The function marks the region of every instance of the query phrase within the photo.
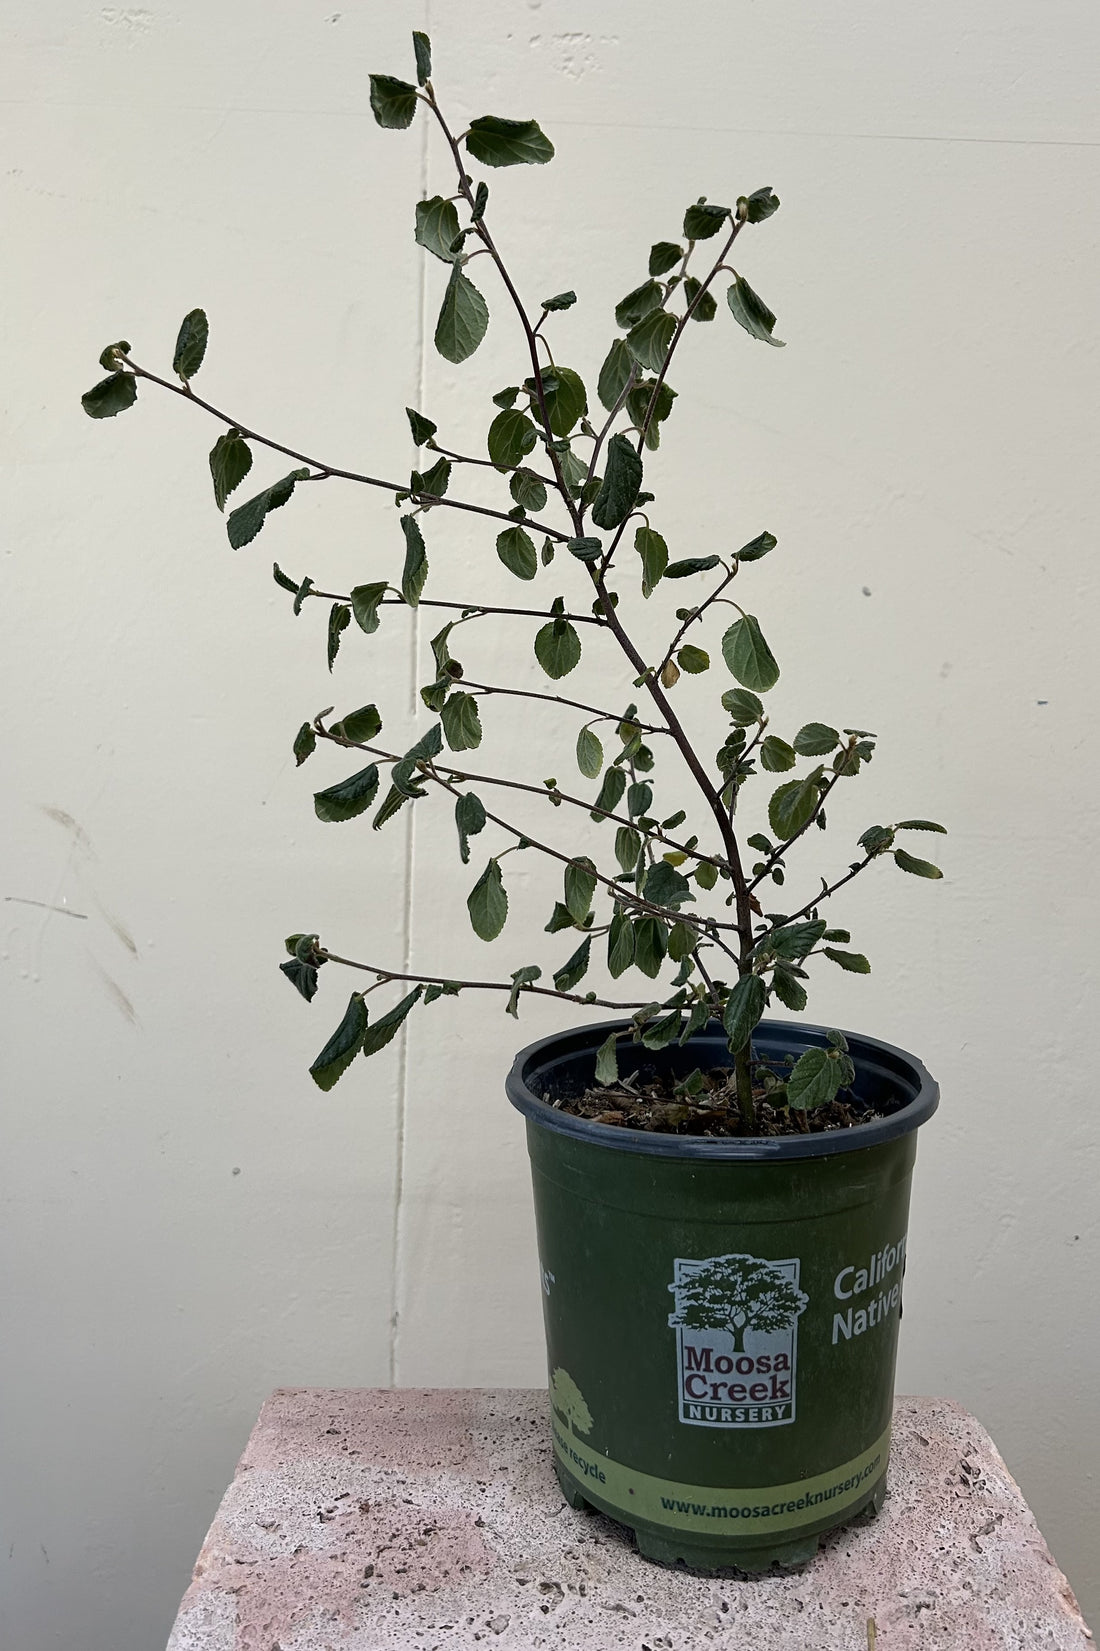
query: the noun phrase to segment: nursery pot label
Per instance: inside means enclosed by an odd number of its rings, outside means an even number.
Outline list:
[[[671,1290],[676,1304],[667,1322],[676,1333],[679,1420],[690,1426],[730,1429],[778,1427],[792,1423],[796,1416],[797,1324],[810,1299],[799,1287],[800,1259],[767,1260],[753,1255],[734,1253],[699,1259],[675,1258]]]

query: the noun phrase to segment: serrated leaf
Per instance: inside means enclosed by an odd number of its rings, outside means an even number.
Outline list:
[[[452,468],[451,461],[445,457],[441,457],[424,473],[413,472],[409,490],[419,496],[424,495],[434,498],[441,498],[446,495]]]
[[[780,677],[780,669],[760,629],[758,620],[753,615],[743,615],[725,633],[722,640],[723,655],[730,671],[744,687],[756,692],[765,692],[773,687]]]
[[[370,75],[370,105],[378,124],[385,129],[405,129],[409,127],[416,112],[417,100],[416,87],[397,78],[385,75]]]
[[[683,258],[683,248],[678,244],[667,242],[658,242],[651,248],[648,264],[648,272],[651,277],[659,277],[673,268]]]
[[[697,939],[696,932],[685,923],[676,923],[670,931],[668,942],[668,950],[670,958],[674,961],[681,962],[691,955],[696,945]]]
[[[351,621],[351,607],[343,603],[334,603],[330,611],[327,633],[327,656],[328,668],[331,673],[339,650],[342,634]]]
[[[822,949],[825,956],[848,972],[867,974],[871,972],[871,967],[868,959],[862,954],[840,950],[825,945]]]
[[[634,874],[641,850],[642,840],[639,833],[629,826],[621,826],[616,830],[615,845],[615,856],[622,871],[629,876]]]
[[[684,235],[687,239],[696,241],[712,237],[718,232],[729,217],[729,209],[716,204],[708,202],[704,199],[689,206],[685,213],[683,231]]]
[[[694,896],[686,879],[665,860],[660,858],[646,873],[642,889],[643,897],[652,904],[677,909],[681,904],[694,901]]]
[[[574,291],[570,290],[541,301],[541,309],[548,312],[562,311],[572,307],[577,301],[577,295]]]
[[[679,1038],[683,1023],[681,1010],[677,1008],[668,1014],[647,1024],[642,1034],[642,1043],[648,1050],[660,1050]]]
[[[786,1091],[788,1105],[798,1110],[808,1110],[832,1102],[841,1084],[842,1074],[838,1062],[830,1057],[829,1052],[820,1048],[811,1048],[804,1053],[795,1065],[787,1080]]]
[[[315,732],[310,722],[302,724],[294,740],[292,749],[296,760],[296,766],[300,766],[315,751],[317,740]]]
[[[823,920],[816,919],[807,921],[785,924],[759,941],[756,951],[762,955],[775,955],[790,963],[798,962],[810,953],[824,934],[825,924]]]
[[[663,305],[665,295],[664,288],[655,280],[651,279],[635,289],[616,305],[615,316],[617,325],[624,330],[631,328],[646,316]]]
[[[615,339],[600,370],[597,388],[598,398],[609,413],[617,403],[635,368],[635,361],[624,339]]]
[[[873,825],[865,830],[857,840],[859,844],[869,854],[881,854],[891,847],[894,841],[894,829],[879,825]]]
[[[537,965],[526,965],[513,972],[511,978],[513,983],[506,1007],[506,1012],[514,1018],[518,1019],[518,1000],[522,988],[531,984],[540,978],[542,974],[541,968]]]
[[[709,571],[719,565],[720,558],[716,555],[681,559],[669,565],[666,570],[665,577],[673,579],[677,579],[689,577],[697,573]]]
[[[453,267],[435,329],[434,342],[439,355],[453,364],[459,364],[471,356],[484,338],[488,325],[489,313],[484,297],[455,264]]]
[[[613,978],[619,978],[633,963],[635,955],[635,936],[633,927],[623,908],[617,904],[613,913],[608,935],[608,969]]]
[[[634,922],[634,965],[651,980],[658,975],[667,952],[667,927],[655,917],[644,917]]]
[[[746,197],[740,198],[738,202],[739,209],[743,207],[743,214],[747,222],[754,224],[764,221],[779,209],[780,202],[769,186],[764,186]]]
[[[424,541],[416,519],[412,514],[401,516],[401,524],[406,542],[406,553],[401,582],[401,595],[410,606],[417,606],[428,575],[428,562]]]
[[[352,994],[343,1020],[310,1067],[310,1073],[318,1087],[326,1092],[332,1088],[361,1049],[368,1022],[368,1013],[362,994],[356,992]]]
[[[137,395],[137,377],[131,372],[118,371],[101,380],[81,397],[81,405],[88,416],[97,419],[115,416],[133,405]]]
[[[589,966],[591,946],[591,936],[586,936],[582,943],[562,967],[553,976],[555,988],[559,991],[570,991],[583,977]]]
[[[597,1050],[594,1075],[596,1083],[605,1086],[615,1083],[618,1077],[617,1048],[617,1034],[613,1032]]]
[[[279,965],[280,970],[289,979],[306,1001],[311,1001],[318,989],[318,970],[316,966],[294,958]]]
[[[701,862],[695,869],[693,873],[694,878],[698,885],[706,890],[714,889],[718,879],[718,872],[715,866],[706,862]]]
[[[733,722],[739,726],[746,727],[760,720],[764,714],[762,702],[756,695],[744,689],[735,688],[725,691],[721,697],[721,703]]]
[[[442,706],[441,717],[443,729],[448,746],[455,751],[476,749],[482,742],[482,730],[476,698],[469,693],[459,692],[451,695]]]
[[[811,821],[819,800],[819,788],[815,781],[808,777],[806,779],[790,781],[776,790],[770,799],[768,813],[769,822],[778,839],[784,841],[798,834]]]
[[[517,467],[537,443],[536,425],[517,408],[503,409],[493,420],[487,433],[487,447],[492,463],[506,469]]]
[[[582,727],[578,735],[576,747],[576,757],[578,766],[582,774],[591,779],[598,777],[603,765],[603,746],[597,735],[589,727]]]
[[[566,546],[570,553],[578,559],[586,563],[592,563],[600,559],[603,553],[603,546],[600,540],[590,537],[569,539]]]
[[[306,576],[297,587],[294,601],[292,605],[292,610],[295,617],[300,615],[304,602],[309,594],[311,594],[314,582],[311,577]]]
[[[418,82],[421,86],[425,85],[430,78],[432,70],[431,47],[429,36],[421,31],[413,31],[412,36]]]
[[[460,857],[463,864],[469,863],[469,838],[483,831],[487,818],[486,811],[479,797],[472,792],[465,792],[457,799],[455,809],[455,818],[459,839]]]
[[[644,429],[645,447],[650,450],[656,450],[660,444],[660,425],[670,414],[678,393],[664,380],[658,387],[655,379],[644,379],[628,392],[625,405],[629,419],[638,429]]]
[[[375,738],[382,729],[382,719],[375,704],[368,704],[349,714],[331,727],[331,732],[355,744],[366,743]]]
[[[377,765],[373,763],[364,769],[331,787],[314,794],[315,811],[318,819],[327,823],[341,823],[359,816],[369,808],[377,793],[379,785],[379,771]]]
[[[553,370],[553,386],[544,386],[544,395],[552,433],[559,438],[567,436],[587,410],[587,394],[585,386],[579,374],[567,367],[555,366]]]
[[[283,589],[295,594],[301,589],[300,582],[291,578],[282,571],[278,563],[273,562],[273,576],[276,583]]]
[[[576,928],[573,918],[562,902],[555,900],[550,920],[545,927],[545,932],[554,933],[566,929]]]
[[[807,993],[805,988],[795,975],[781,965],[777,965],[772,974],[772,988],[775,994],[784,1005],[793,1012],[800,1013],[805,1009],[807,1002]]]
[[[762,767],[767,771],[776,772],[785,771],[794,767],[797,759],[795,750],[786,742],[776,736],[767,736],[762,743],[760,749],[760,759]]]
[[[930,862],[910,855],[904,850],[899,848],[894,850],[894,858],[896,863],[901,869],[914,875],[930,879],[941,879],[943,875],[942,870]]]
[[[740,976],[730,993],[723,1014],[723,1025],[727,1035],[730,1051],[735,1054],[749,1045],[752,1033],[763,1015],[766,999],[766,987],[762,978],[754,974]]]
[[[472,926],[478,937],[487,942],[495,939],[503,929],[508,914],[508,901],[499,865],[495,859],[491,859],[468,897],[467,904]]]
[[[941,825],[931,821],[916,819],[909,819],[898,822],[895,829],[907,829],[947,834],[947,829]]]
[[[458,214],[453,201],[438,195],[416,203],[414,238],[418,244],[446,263],[454,263],[455,254],[449,249],[460,233]]]
[[[777,537],[766,530],[741,548],[737,553],[737,559],[741,562],[752,562],[760,559],[777,546]]]
[[[675,316],[665,310],[656,310],[642,318],[627,334],[625,342],[632,358],[641,366],[658,374],[662,368],[678,324]]]
[[[783,347],[784,343],[771,335],[777,318],[748,284],[739,275],[735,275],[734,283],[727,291],[727,303],[734,318],[751,336],[778,347]]]
[[[526,581],[534,579],[538,570],[538,558],[536,548],[533,541],[523,528],[518,526],[503,530],[496,538],[496,548],[499,559],[516,577]]]
[[[173,371],[186,381],[196,375],[202,364],[208,341],[208,319],[203,309],[194,309],[185,316],[178,333],[173,359]]]
[[[432,440],[436,434],[438,427],[434,422],[413,409],[405,408],[414,442],[418,447]]]
[[[378,1052],[392,1040],[414,1005],[419,1001],[424,990],[423,985],[418,985],[393,1008],[367,1027],[362,1041],[361,1050],[362,1054],[368,1057]]]
[[[253,458],[252,452],[236,428],[232,428],[219,437],[209,455],[209,461],[218,511],[224,511],[226,500],[252,468]]]
[[[839,742],[840,736],[836,730],[822,723],[812,722],[803,726],[795,736],[793,743],[795,751],[801,755],[823,755],[833,751]]]
[[[668,550],[666,542],[660,534],[648,527],[642,525],[636,531],[634,544],[642,562],[642,594],[647,600],[664,574],[668,564]]]
[[[619,767],[611,767],[606,770],[600,790],[595,800],[592,818],[598,821],[602,816],[599,811],[613,813],[622,799],[627,783],[625,773]]]
[[[309,477],[310,471],[304,467],[295,470],[253,498],[231,512],[227,520],[227,533],[232,549],[241,548],[253,540],[261,530],[268,514],[273,510],[284,506],[293,494],[296,483]]]
[[[608,444],[605,473],[601,487],[592,507],[592,519],[595,525],[606,530],[616,528],[629,515],[641,486],[643,470],[641,460],[626,436],[620,433],[612,436]]]
[[[528,510],[539,511],[545,507],[547,500],[547,488],[538,476],[529,471],[518,469],[511,476],[509,484],[510,493],[515,502]]]
[[[701,674],[710,668],[710,656],[706,651],[690,644],[686,644],[677,651],[676,660],[681,669],[690,674]]]
[[[700,281],[694,277],[688,277],[684,284],[685,301],[692,320],[700,322],[711,322],[717,314],[717,303],[709,290],[704,290]]]
[[[580,857],[566,865],[564,876],[564,903],[575,923],[583,923],[589,912],[597,884],[596,872],[592,861],[586,857]]]
[[[354,587],[351,592],[352,611],[357,623],[365,633],[370,634],[378,630],[380,621],[378,608],[389,586],[383,581]]]
[[[475,159],[488,166],[503,167],[521,164],[545,164],[554,157],[554,147],[534,120],[520,121],[485,115],[471,121],[465,139],[467,151]]]

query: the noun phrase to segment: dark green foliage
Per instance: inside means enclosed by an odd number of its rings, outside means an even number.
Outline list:
[[[204,310],[194,309],[186,315],[179,330],[173,358],[173,370],[185,381],[197,374],[203,362],[208,340],[208,321]]]
[[[466,148],[473,158],[490,167],[503,167],[521,164],[545,164],[553,158],[555,148],[534,120],[518,121],[486,116],[471,121],[466,136]]]
[[[227,532],[230,544],[234,549],[241,548],[253,540],[261,530],[269,513],[285,505],[293,494],[296,483],[309,477],[309,468],[298,468],[232,512],[227,521]]]
[[[133,373],[118,371],[99,382],[82,396],[81,404],[89,417],[100,419],[115,416],[133,405],[137,394],[137,379]]]

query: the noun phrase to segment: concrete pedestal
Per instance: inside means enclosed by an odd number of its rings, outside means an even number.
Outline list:
[[[1018,1488],[985,1430],[961,1408],[945,1399],[898,1399],[888,1498],[882,1513],[836,1533],[803,1572],[748,1580],[665,1570],[639,1558],[627,1534],[609,1520],[565,1506],[551,1469],[545,1392],[521,1390],[303,1390],[279,1390],[267,1401],[201,1552],[167,1651],[432,1651],[483,1646],[488,1651],[605,1651],[1086,1651],[1092,1638]]]

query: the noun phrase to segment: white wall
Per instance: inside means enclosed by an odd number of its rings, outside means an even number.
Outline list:
[[[876,972],[820,982],[813,1017],[865,1029],[917,1050],[942,1080],[944,1107],[922,1137],[900,1379],[903,1389],[956,1396],[989,1425],[1087,1606],[1097,1616],[1096,1117],[1091,1090],[1097,776],[1093,751],[1095,259],[1097,11],[1084,0],[927,0],[916,6],[705,3],[689,13],[619,0],[487,0],[472,6],[202,3],[116,7],[43,0],[6,11],[3,45],[5,808],[4,833],[5,1301],[0,1643],[16,1651],[144,1651],[163,1642],[198,1544],[263,1395],[277,1384],[540,1383],[540,1318],[521,1126],[501,1095],[511,1050],[564,1018],[536,1005],[515,1028],[497,999],[446,1001],[410,1021],[409,1037],[322,1097],[305,1074],[351,989],[334,968],[309,1008],[276,977],[282,935],[309,927],[352,956],[501,971],[565,954],[505,937],[491,953],[469,934],[449,811],[425,804],[381,833],[315,823],[310,792],[347,769],[335,751],[295,773],[288,741],[306,715],[379,697],[393,727],[412,726],[414,624],[396,613],[370,642],[351,632],[330,680],[319,605],[296,621],[268,576],[273,557],[335,591],[400,566],[389,497],[337,483],[304,490],[247,551],[231,553],[208,493],[209,423],[173,397],[148,393],[125,419],[92,425],[77,405],[105,342],[126,336],[143,364],[166,370],[180,316],[202,303],[213,331],[199,391],[266,432],[336,463],[401,477],[412,458],[402,407],[420,404],[467,448],[484,428],[489,394],[524,370],[514,327],[481,261],[495,322],[482,353],[453,370],[421,346],[442,286],[411,243],[412,201],[451,184],[438,142],[377,129],[367,108],[367,71],[409,72],[408,28],[431,28],[440,91],[456,114],[537,114],[559,148],[553,168],[492,177],[499,235],[533,299],[574,285],[582,302],[554,327],[561,354],[595,381],[616,299],[641,278],[649,242],[675,233],[686,202],[774,184],[784,209],[745,245],[744,271],[779,313],[785,352],[756,346],[721,315],[675,371],[681,400],[651,474],[676,553],[740,543],[767,524],[782,548],[750,574],[785,672],[775,711],[781,729],[813,716],[876,728],[881,753],[837,815],[822,864],[843,866],[851,836],[877,816],[922,812],[949,822],[943,885],[870,875],[843,908]],[[430,522],[435,596],[520,590],[496,564],[489,528],[438,513]],[[484,763],[512,760],[533,779],[568,771],[574,727],[492,707]],[[489,681],[527,668],[528,633],[469,643]],[[541,927],[552,880],[512,880],[514,909]],[[712,738],[709,678],[679,689]],[[622,697],[611,668],[585,663],[588,691]],[[555,567],[539,590],[581,590],[581,573]]]

